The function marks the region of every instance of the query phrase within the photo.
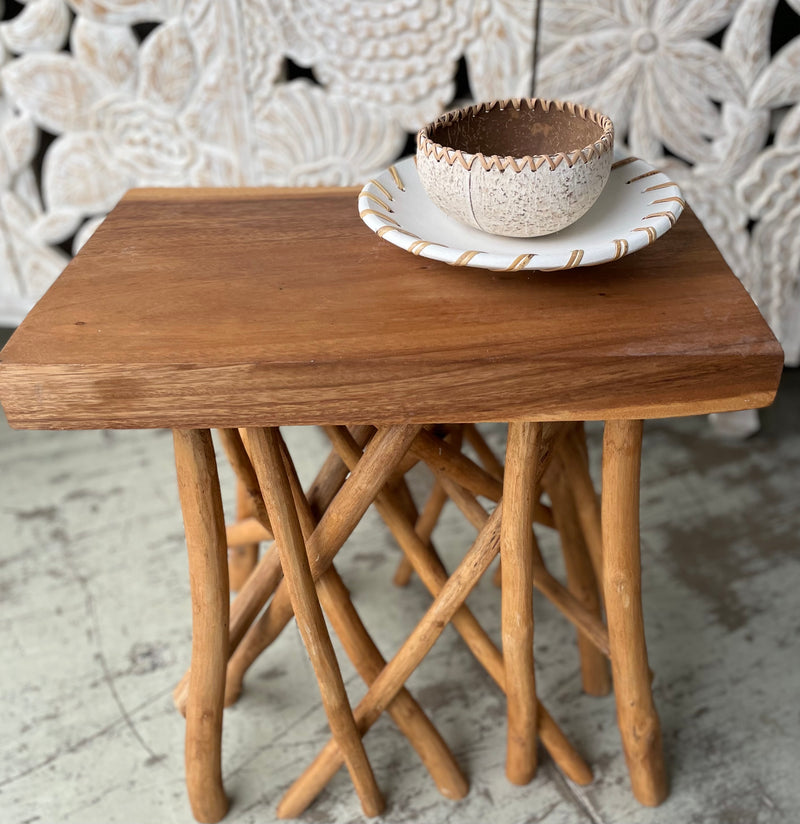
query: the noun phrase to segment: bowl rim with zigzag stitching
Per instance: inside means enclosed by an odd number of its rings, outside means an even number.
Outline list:
[[[579,103],[538,97],[498,99],[474,104],[447,112],[422,127],[417,134],[417,152],[428,156],[433,155],[436,161],[444,161],[451,166],[457,161],[469,171],[477,161],[486,171],[493,169],[501,171],[508,169],[518,172],[528,166],[533,172],[546,165],[552,171],[564,161],[570,168],[581,159],[586,162],[607,152],[612,152],[614,144],[614,126],[610,117]],[[471,152],[437,142],[432,136],[437,131],[458,121],[488,113],[498,107],[501,111],[510,107],[518,111],[526,107],[535,114],[537,107],[547,115],[553,109],[560,112],[566,110],[569,114],[594,123],[601,128],[601,134],[597,139],[583,146],[550,153],[488,155],[482,151]]]

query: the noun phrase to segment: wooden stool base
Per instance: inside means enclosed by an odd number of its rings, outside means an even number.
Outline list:
[[[237,698],[245,671],[299,609],[307,646],[316,643],[316,667],[334,737],[278,804],[279,817],[295,817],[305,809],[343,762],[347,764],[368,815],[378,814],[383,804],[360,740],[385,708],[415,748],[444,796],[462,798],[469,786],[443,740],[403,685],[450,621],[507,696],[509,720],[507,774],[512,783],[528,783],[535,773],[537,735],[564,772],[577,783],[591,782],[591,772],[536,697],[533,671],[531,594],[534,587],[548,596],[578,629],[586,691],[601,693],[608,689],[607,659],[615,645],[603,623],[595,573],[598,549],[613,547],[601,554],[605,599],[610,621],[625,633],[638,633],[636,614],[620,614],[620,598],[610,593],[608,555],[622,563],[631,591],[638,571],[638,545],[623,537],[638,531],[638,519],[633,521],[631,483],[615,478],[616,494],[603,501],[604,511],[615,512],[601,534],[596,496],[587,494],[588,470],[575,424],[511,424],[506,470],[483,455],[481,468],[454,446],[418,427],[363,428],[325,427],[335,449],[306,497],[277,430],[248,429],[248,449],[234,429],[222,436],[243,489],[251,490],[254,475],[261,487],[245,518],[229,527],[227,538],[262,540],[277,533],[233,603],[225,703]],[[335,555],[372,502],[403,550],[407,568],[416,572],[435,599],[425,616],[389,664],[385,662],[354,609],[345,586],[332,564]],[[620,726],[636,797],[644,803],[659,803],[666,793],[658,723],[649,692],[649,674],[641,635],[647,683],[644,697],[639,682],[641,658],[620,653],[614,667],[618,703]],[[503,656],[463,602],[498,552],[503,555]],[[448,576],[429,539],[445,501],[451,499],[480,533],[454,575]],[[319,652],[324,627],[320,602],[369,690],[354,711],[350,710],[332,650]],[[534,518],[560,528],[568,572],[568,587],[561,585],[546,569],[531,529]],[[427,464],[436,478],[432,494],[419,516],[401,473],[419,459]],[[609,467],[632,466],[637,459],[635,431],[623,428],[629,456],[621,463],[611,455]],[[490,517],[475,497],[480,494],[500,502]],[[554,507],[543,507],[536,492],[545,482]],[[636,707],[626,713],[619,706],[635,694]],[[267,478],[281,477],[278,499]],[[291,563],[294,585],[280,579]],[[471,444],[479,443],[477,430],[465,428]],[[653,731],[641,743],[641,729]],[[258,619],[256,614],[271,597],[270,603]],[[594,528],[592,543],[584,535]],[[307,571],[296,566],[304,558]],[[180,697],[186,702],[186,682]]]
[[[648,807],[662,803],[667,793],[659,721],[653,705],[650,685],[653,676],[647,665],[641,611],[638,534],[638,465],[641,441],[641,426],[636,421],[607,423],[605,471],[612,473],[603,485],[611,491],[603,507],[617,507],[617,516],[605,537],[614,563],[623,568],[634,603],[622,611],[619,592],[614,595],[611,620],[626,651],[618,653],[614,682],[625,681],[617,691],[618,715],[634,796]],[[607,695],[611,685],[607,661],[611,654],[610,634],[602,622],[603,605],[611,585],[608,571],[604,575],[603,536],[599,502],[589,474],[585,435],[581,425],[567,425],[566,435],[559,440],[556,458],[544,481],[553,503],[552,511],[545,509],[545,519],[552,514],[552,523],[560,532],[567,571],[568,589],[559,583],[547,570],[537,546],[533,543],[534,586],[551,600],[577,628],[584,688],[588,694]],[[445,467],[474,493],[492,497],[489,480],[445,453],[437,459],[428,450],[426,462],[439,480]],[[486,473],[502,479],[503,468],[474,426],[464,426],[465,436],[478,454]],[[479,528],[486,520],[477,501],[465,502],[463,487],[454,496],[452,486],[449,491],[471,523]],[[623,451],[630,479],[618,477],[619,441],[627,444]],[[499,563],[493,580],[499,585],[503,574],[503,565]],[[635,546],[626,544],[625,534],[636,535]],[[631,694],[637,695],[633,705],[629,702]],[[621,493],[626,500],[615,501]]]

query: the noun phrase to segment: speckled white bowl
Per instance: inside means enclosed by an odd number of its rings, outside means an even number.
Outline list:
[[[416,157],[418,174],[429,197],[446,214],[470,226],[494,234],[516,237],[534,237],[553,233],[573,223],[590,209],[608,181],[613,154],[614,133],[611,118],[573,103],[532,98],[488,102],[447,113],[418,132]]]

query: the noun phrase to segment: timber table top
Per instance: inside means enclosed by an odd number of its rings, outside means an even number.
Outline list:
[[[41,429],[182,427],[193,428],[264,425],[648,418],[765,406],[775,397],[783,360],[781,347],[693,214],[686,211],[674,229],[647,249],[603,266],[556,272],[498,272],[452,267],[409,254],[379,239],[358,219],[355,190],[199,189],[149,189],[129,192],[29,315],[0,354],[0,398],[12,427]]]

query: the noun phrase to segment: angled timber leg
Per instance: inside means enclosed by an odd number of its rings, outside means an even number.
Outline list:
[[[354,720],[342,677],[317,596],[308,556],[283,459],[279,431],[273,428],[252,428],[247,430],[247,438],[252,462],[275,534],[285,581],[300,633],[316,674],[323,704],[333,736],[344,755],[344,759],[366,815],[375,816],[383,810],[385,803],[377,785]]]
[[[422,582],[434,597],[441,591],[448,578],[446,569],[431,545],[421,539],[393,487],[388,484],[375,498],[375,507]],[[455,613],[452,620],[454,626],[489,674],[504,688],[504,673],[501,655],[467,606],[463,604]],[[361,450],[344,427],[324,427],[338,453],[348,466],[356,467],[360,459]],[[481,527],[488,517],[482,509]]]
[[[604,591],[618,722],[634,795],[643,804],[655,807],[667,796],[667,782],[663,757],[661,729],[652,696],[643,621],[639,529],[639,494],[642,421],[612,420],[605,423],[603,455],[602,510]]]
[[[480,563],[490,563],[499,548],[499,538],[492,534],[491,518],[473,496],[453,481],[437,461],[437,477],[449,496],[480,532],[478,540],[459,568],[468,582],[462,585],[469,589],[448,590],[459,575],[458,571],[449,580],[443,565],[432,548],[420,539],[391,487],[385,487],[375,500],[376,507],[423,583],[436,599],[435,605],[446,592],[458,599],[449,618],[472,652],[502,690],[506,692],[506,674],[501,653],[463,602],[469,590],[477,581],[485,567],[475,568],[470,553],[476,553]],[[537,708],[537,733],[558,766],[576,783],[585,784],[591,781],[591,771],[541,704]],[[318,793],[341,763],[334,751],[327,748],[289,791],[279,807],[279,815],[286,817],[298,816]],[[326,431],[342,459],[351,467],[357,466],[361,451],[343,427],[326,427]],[[435,613],[423,619],[433,621],[422,636],[432,645],[444,627]],[[553,444],[560,434],[558,427],[550,426],[543,440],[542,452],[549,458]],[[576,620],[594,637],[602,636],[603,628],[592,626],[592,617],[581,616]],[[569,593],[564,590],[562,602],[581,608]],[[363,734],[375,719],[359,727]],[[463,478],[463,468],[455,467],[455,474]],[[386,669],[399,666],[397,656]],[[419,654],[418,663],[427,651],[428,647]],[[432,632],[436,635],[431,641],[426,632]],[[482,555],[484,551],[491,554],[488,560]],[[541,467],[536,473],[537,483],[541,473]]]
[[[416,530],[421,539],[430,544],[431,536],[447,500],[447,496],[439,483],[435,481],[421,514],[417,512],[412,499],[409,514],[413,514],[413,520],[416,524]],[[407,557],[403,554],[393,577],[393,583],[397,586],[402,587],[408,584],[414,569]],[[464,435],[464,426],[456,425],[445,439],[454,447],[460,450]],[[411,497],[405,479],[400,478],[398,493],[407,498]]]
[[[500,521],[503,506],[501,502],[488,519],[475,542],[455,571],[441,588],[428,611],[394,657],[379,674],[355,710],[355,717],[360,733],[365,734],[435,643],[447,624],[462,607],[465,599],[495,557],[500,548]],[[335,741],[330,740],[314,761],[291,786],[278,806],[279,818],[293,818],[301,814],[319,793],[343,763],[343,756]],[[540,704],[537,716],[538,733],[556,761],[578,783],[587,783],[591,780],[591,772],[544,708]],[[502,674],[502,657],[497,649],[496,654]]]
[[[503,479],[504,469],[502,462],[496,456],[493,451],[477,428],[475,424],[465,424],[463,428],[464,436],[466,440],[475,451],[482,466],[490,475],[500,481]]]
[[[600,502],[590,475],[586,440],[583,426],[578,426],[566,437],[560,453],[561,460],[574,501],[578,517],[597,581],[602,581],[602,536]],[[602,599],[602,586],[600,595]]]
[[[312,571],[315,579],[327,568],[408,449],[421,427],[404,425],[380,428],[367,445],[363,460],[351,473],[323,513],[308,543]],[[250,623],[245,625],[243,620],[236,623],[243,628],[228,664],[226,701],[230,703],[238,697],[246,671],[259,655],[280,633],[294,614],[285,583],[278,578],[273,597],[266,610],[254,621],[255,613],[248,608],[246,617],[250,617]],[[245,594],[259,610],[267,600],[255,597],[263,593],[253,588],[252,596],[246,587],[233,604],[234,612],[240,598]],[[254,574],[259,574],[261,563]]]
[[[428,542],[445,504],[448,498],[440,484],[436,482],[416,522],[416,530],[421,539]],[[412,565],[404,555],[400,561],[393,577],[393,582],[396,586],[403,587],[409,583],[413,569]]]
[[[402,476],[389,483],[401,501],[404,509],[407,515],[414,523],[418,523],[420,518],[420,514],[409,488],[404,478]],[[405,587],[410,581],[413,570],[404,554],[400,559],[393,577],[393,583],[399,587]]]
[[[602,621],[599,587],[578,517],[573,492],[571,488],[563,457],[570,439],[569,435],[545,476],[545,487],[551,499],[556,527],[559,533],[566,570],[568,589],[598,620]],[[611,685],[608,663],[604,655],[586,636],[579,633],[577,638],[584,691],[591,695],[606,695],[610,691]]]
[[[400,730],[407,738],[428,770],[442,794],[451,799],[460,799],[467,793],[469,785],[447,745],[439,733],[409,692],[404,687],[387,707],[387,711]],[[351,600],[347,588],[332,563],[317,581],[317,591],[322,605],[349,658],[369,687],[387,663],[370,636]],[[309,540],[316,526],[317,520],[304,493],[287,448],[282,441],[281,450],[304,537]]]
[[[244,583],[230,607],[230,631],[229,656],[233,655],[260,612],[282,580],[282,573],[277,550],[273,544],[266,548],[254,570]],[[242,475],[237,474],[253,497],[256,514],[254,523],[249,519],[241,524],[228,527],[228,546],[241,540],[238,527],[248,530],[260,527],[259,540],[273,537],[267,528],[268,520],[260,491],[238,430],[219,430],[218,431],[235,470],[238,464]],[[344,484],[349,470],[332,450],[311,485],[308,494],[309,504],[317,519],[325,512]],[[230,661],[226,682],[225,706],[234,703],[240,695],[244,670],[231,667]],[[177,709],[185,716],[189,687],[190,671],[187,671],[173,690],[173,700]],[[362,447],[373,436],[374,428],[370,426],[358,426],[353,429],[354,437]],[[231,460],[238,454],[243,460]]]
[[[237,497],[236,508],[237,526],[252,519],[262,527],[268,539],[272,539],[271,528],[258,485],[237,429],[219,429],[218,433],[227,457],[234,471],[236,478],[236,489]],[[236,546],[229,541],[229,566],[231,590],[238,592],[257,565],[258,561],[259,546],[258,542],[250,542]],[[246,531],[240,528],[239,532]]]
[[[228,553],[230,588],[232,592],[239,591],[247,578],[258,563],[259,541],[254,541],[241,544],[229,546]],[[254,516],[254,508],[249,495],[241,482],[237,480],[236,489],[236,518],[238,523]]]
[[[213,446],[209,430],[174,430],[174,444],[179,492],[184,521],[188,553],[192,603],[192,661],[186,719],[186,739],[185,752],[187,789],[194,818],[201,822],[218,822],[229,809],[221,779],[221,737],[225,670],[228,653],[229,587],[224,516]]]

